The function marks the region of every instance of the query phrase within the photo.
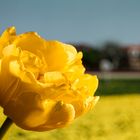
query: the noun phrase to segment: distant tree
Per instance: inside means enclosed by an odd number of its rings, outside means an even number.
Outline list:
[[[129,65],[128,67],[128,59],[127,52],[123,49],[119,43],[113,42],[106,42],[103,47],[102,52],[102,59],[107,59],[111,61],[113,63],[115,70],[119,70],[128,69]]]
[[[74,44],[74,46],[78,49],[76,50],[81,51],[83,52],[83,56],[82,61],[83,59],[83,64],[86,68],[88,70],[99,70],[99,63],[101,59],[101,53],[99,49],[98,50],[96,46],[94,46],[87,44]]]
[[[107,60],[112,66],[112,70],[128,70],[129,66],[128,59],[127,51],[124,49],[122,47],[119,43],[113,42],[106,42],[100,49],[96,46],[94,46],[87,44],[71,44],[75,46],[78,51],[82,51],[83,52],[83,56],[82,61],[83,59],[83,64],[86,68],[88,70],[100,70],[101,62],[104,62],[101,60]]]
[[[87,51],[83,50],[83,63],[87,68],[89,70],[99,70],[99,63],[101,59],[101,54],[99,50],[97,49],[93,49],[93,48],[89,51]]]

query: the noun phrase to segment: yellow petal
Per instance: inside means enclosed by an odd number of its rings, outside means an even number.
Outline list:
[[[93,96],[96,90],[97,90],[98,84],[98,80],[96,76],[94,76],[87,74],[83,74],[85,75],[81,75],[79,78],[78,77],[72,85],[72,88],[75,90],[79,90],[82,94],[88,96],[86,95],[90,96]]]
[[[69,45],[56,41],[47,41],[46,44],[47,51],[46,52],[46,61],[48,65],[48,70],[50,71],[54,71],[58,70],[56,71],[62,70],[75,59],[77,52],[75,48]]]
[[[1,65],[0,80],[0,105],[3,106],[5,105],[8,100],[10,100],[11,97],[13,93],[16,93],[14,92],[18,89],[17,88],[19,82],[18,79],[11,74],[9,70],[9,62],[12,61],[10,60],[14,58],[11,57],[7,57],[1,60]]]
[[[72,122],[75,117],[75,111],[72,105],[70,104],[63,103],[62,101],[55,102],[53,101],[48,101],[43,105],[45,105],[45,109],[46,121],[44,125],[43,124],[41,129],[44,130],[46,130],[46,128],[51,129],[63,127]]]
[[[10,44],[14,39],[16,35],[16,30],[14,26],[12,27],[10,27],[5,30],[0,38],[0,44],[3,44],[5,46]]]
[[[21,79],[24,82],[30,83],[32,82],[31,78],[32,79],[31,77],[34,75],[32,74],[28,71],[24,69],[23,71],[22,66],[18,61],[19,53],[19,49],[17,48],[13,45],[9,45],[3,49],[3,57],[1,61],[2,61],[2,67],[1,65],[2,72],[1,72],[4,77],[4,73],[8,73],[6,74],[5,75],[6,80],[9,74],[9,77],[13,77],[13,79],[17,77],[17,78]],[[13,76],[17,76],[15,77]]]
[[[41,57],[43,55],[41,54],[46,52],[44,52],[45,50],[45,44],[44,39],[43,39],[35,32],[26,32],[28,33],[21,34],[17,36],[13,43],[14,44],[18,47],[19,47],[23,50],[29,51],[30,52],[36,55]]]
[[[50,83],[58,86],[66,83],[66,79],[65,78],[61,72],[53,71],[55,72],[46,72],[44,75],[45,81],[46,83]]]
[[[0,57],[2,57],[2,51],[4,47],[11,44],[15,38],[16,36],[16,32],[15,27],[11,27],[9,28],[8,28],[5,30],[0,38]]]
[[[3,57],[10,56],[18,56],[19,54],[19,49],[17,48],[13,45],[8,45],[7,47],[3,48],[2,52],[3,56]]]
[[[15,98],[17,99],[11,99],[5,107],[4,113],[10,117],[16,124],[24,129],[29,130],[44,131],[53,129],[57,128],[62,127],[68,124],[73,120],[75,116],[75,112],[73,106],[70,104],[65,104],[61,101],[55,102],[57,101],[49,100],[45,99],[45,100],[41,98],[41,96],[37,93],[31,91],[29,92],[21,93]],[[10,109],[9,107],[10,105]]]
[[[95,105],[99,99],[99,97],[98,96],[92,97],[93,96],[89,96],[84,100],[80,99],[82,100],[78,99],[80,100],[76,100],[71,103],[74,107],[75,111],[75,116],[77,117],[91,110]]]
[[[84,74],[85,70],[84,65],[83,67],[81,59],[82,57],[82,53],[80,52],[78,53],[77,54],[73,62],[69,65],[67,67],[64,71],[64,74],[70,82],[72,82],[79,77]]]
[[[1,73],[1,66],[2,60],[0,58],[0,75]]]

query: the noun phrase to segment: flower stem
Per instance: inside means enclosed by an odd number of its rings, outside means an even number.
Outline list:
[[[3,124],[2,125],[0,129],[0,140],[2,140],[2,139],[9,128],[12,124],[13,123],[11,119],[7,117]]]

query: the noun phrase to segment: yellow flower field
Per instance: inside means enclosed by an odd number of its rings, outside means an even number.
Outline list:
[[[135,95],[133,94],[134,95],[114,96],[101,97],[100,100],[96,106],[92,111],[77,119],[72,124],[65,128],[50,131],[42,132],[38,132],[26,131],[19,128],[14,125],[11,127],[4,139],[5,140],[63,140],[61,139],[68,140],[120,140],[139,140],[140,138],[140,132],[139,134],[140,126],[140,95],[136,94]],[[0,114],[0,123],[4,122],[4,117],[2,113],[2,108]]]

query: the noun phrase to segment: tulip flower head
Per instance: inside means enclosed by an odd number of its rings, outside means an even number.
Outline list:
[[[35,32],[29,32],[18,35],[16,35],[15,28],[10,26],[0,37],[0,105],[3,107],[5,115],[6,115],[11,119],[20,127],[27,130],[40,131],[45,131],[49,130],[63,127],[69,124],[76,118],[87,112],[93,108],[99,98],[93,96],[98,86],[98,81],[97,77],[85,73],[85,69],[81,62],[82,56],[82,52],[77,52],[75,48],[71,45],[66,44],[56,41],[52,41],[46,40],[42,38]]]

